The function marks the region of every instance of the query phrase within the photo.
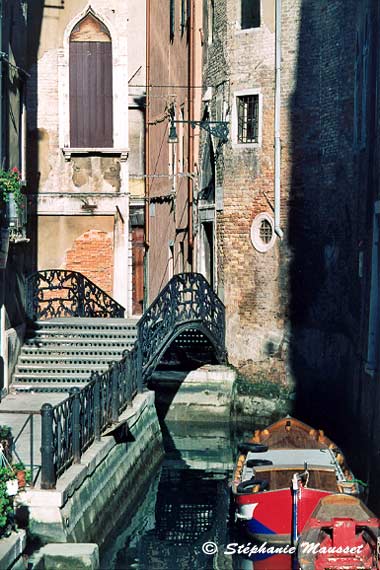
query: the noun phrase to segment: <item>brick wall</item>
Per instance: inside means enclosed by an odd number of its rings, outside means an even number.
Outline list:
[[[373,0],[347,0],[310,2],[306,0],[283,0],[282,37],[281,224],[284,235],[268,253],[260,254],[253,249],[249,239],[251,221],[259,211],[270,211],[273,204],[273,142],[274,28],[265,18],[261,29],[245,33],[237,29],[239,1],[227,0],[219,6],[223,13],[217,23],[223,41],[208,48],[205,71],[206,83],[227,79],[229,90],[228,102],[231,108],[233,91],[258,86],[264,96],[262,148],[240,150],[227,143],[218,164],[218,180],[223,185],[224,209],[218,215],[218,280],[227,308],[227,340],[230,360],[253,378],[292,383],[296,388],[295,415],[313,424],[321,425],[345,448],[358,477],[375,482],[380,474],[378,451],[380,443],[379,403],[380,395],[378,368],[369,375],[367,365],[367,354],[371,292],[372,236],[375,200],[379,200],[379,100],[374,97],[380,77],[379,42],[379,5]],[[380,507],[380,497],[375,484],[370,487],[370,505],[377,511]],[[358,70],[367,56],[369,64],[367,82]],[[367,98],[367,111],[359,121],[358,112]],[[367,137],[355,137],[355,130],[361,132],[363,120]],[[261,4],[274,7],[274,1]]]
[[[239,148],[228,142],[217,162],[217,185],[222,185],[224,208],[217,215],[217,244],[218,288],[225,301],[227,312],[227,343],[230,361],[253,378],[293,384],[298,388],[297,405],[301,411],[311,406],[310,389],[314,389],[321,401],[331,385],[336,384],[338,394],[346,377],[351,377],[354,364],[355,340],[366,326],[361,324],[361,299],[364,283],[358,276],[358,243],[365,241],[372,214],[367,213],[369,188],[368,165],[369,147],[357,149],[353,142],[356,29],[360,27],[367,10],[374,27],[372,0],[320,1],[286,0],[282,2],[281,183],[281,227],[285,235],[266,253],[257,253],[250,241],[250,226],[257,213],[266,212],[273,215],[274,197],[274,52],[275,43],[274,1],[263,2],[262,27],[245,31],[239,29],[239,0],[226,0],[216,4],[214,41],[204,55],[204,84],[217,86],[210,107],[215,108],[218,89],[223,85],[223,94],[230,110],[228,118],[231,126],[234,92],[250,88],[259,88],[263,101],[262,145],[257,149]],[[337,406],[335,395],[330,409]]]
[[[66,251],[65,259],[63,268],[78,271],[83,274],[111,296],[113,287],[113,243],[112,234],[96,230],[89,230],[77,238],[70,249]]]

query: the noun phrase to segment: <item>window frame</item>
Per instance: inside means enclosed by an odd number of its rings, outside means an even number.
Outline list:
[[[262,0],[257,0],[259,4],[259,26],[249,27],[242,27],[243,11],[243,4],[244,0],[240,0],[239,7],[240,5],[240,10],[238,24],[238,29],[243,32],[248,32],[254,30],[259,30],[262,26]]]
[[[128,61],[125,55],[127,51],[127,37],[117,31],[109,20],[95,9],[87,7],[75,15],[65,28],[63,40],[63,48],[58,49],[58,95],[59,117],[58,131],[59,146],[64,155],[66,161],[70,161],[73,155],[107,155],[120,156],[121,162],[126,162],[128,158],[128,90],[124,90],[125,80],[128,75]],[[69,93],[69,53],[70,35],[75,26],[86,16],[90,11],[108,30],[111,36],[113,65],[112,82],[113,104],[113,117],[118,117],[117,121],[113,123],[113,148],[71,148],[70,143],[70,116]],[[115,65],[116,60],[122,63]]]
[[[262,144],[263,116],[263,98],[260,89],[256,88],[252,88],[234,92],[233,97],[232,120],[232,146],[238,148],[260,148]],[[248,96],[258,96],[258,131],[257,142],[238,142],[238,124],[239,120],[238,113],[238,107],[239,99]]]

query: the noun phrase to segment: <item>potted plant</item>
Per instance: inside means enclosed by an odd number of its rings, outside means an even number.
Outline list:
[[[10,201],[10,197],[12,196],[16,206],[17,212],[21,211],[23,206],[24,196],[22,189],[21,172],[20,174],[19,170],[15,167],[9,170],[0,169],[0,205],[2,209]]]
[[[0,425],[0,440],[1,450],[4,454],[6,459],[8,463],[11,463],[12,459],[13,436],[10,427],[6,425]]]
[[[26,470],[25,465],[21,462],[20,462],[13,465],[13,471],[18,481],[18,488],[20,489],[24,489],[26,485]]]

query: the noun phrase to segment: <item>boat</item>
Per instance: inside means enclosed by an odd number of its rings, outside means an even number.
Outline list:
[[[342,494],[325,496],[318,504],[304,528],[299,540],[297,552],[299,566],[303,570],[337,570],[380,570],[378,555],[378,539],[380,535],[380,521],[358,498]]]
[[[252,438],[238,446],[239,454],[234,471],[231,487],[235,513],[235,520],[254,539],[275,544],[280,543],[295,544],[308,519],[321,499],[330,494],[343,493],[355,496],[360,494],[361,488],[348,467],[340,450],[321,430],[317,430],[298,420],[287,416],[262,431],[256,430]]]

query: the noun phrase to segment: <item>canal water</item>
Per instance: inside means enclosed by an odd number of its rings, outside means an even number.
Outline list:
[[[275,569],[286,570],[292,567],[289,560],[276,560],[273,556],[274,565],[268,560],[253,560],[232,551],[250,544],[248,538],[237,534],[233,524],[229,522],[229,486],[237,443],[251,434],[245,430],[241,430],[225,425],[211,427],[181,423],[163,423],[164,442],[166,454],[161,466],[142,495],[140,504],[135,513],[128,513],[118,524],[113,534],[101,548],[101,570],[183,570],[191,568],[197,570],[232,570]]]

